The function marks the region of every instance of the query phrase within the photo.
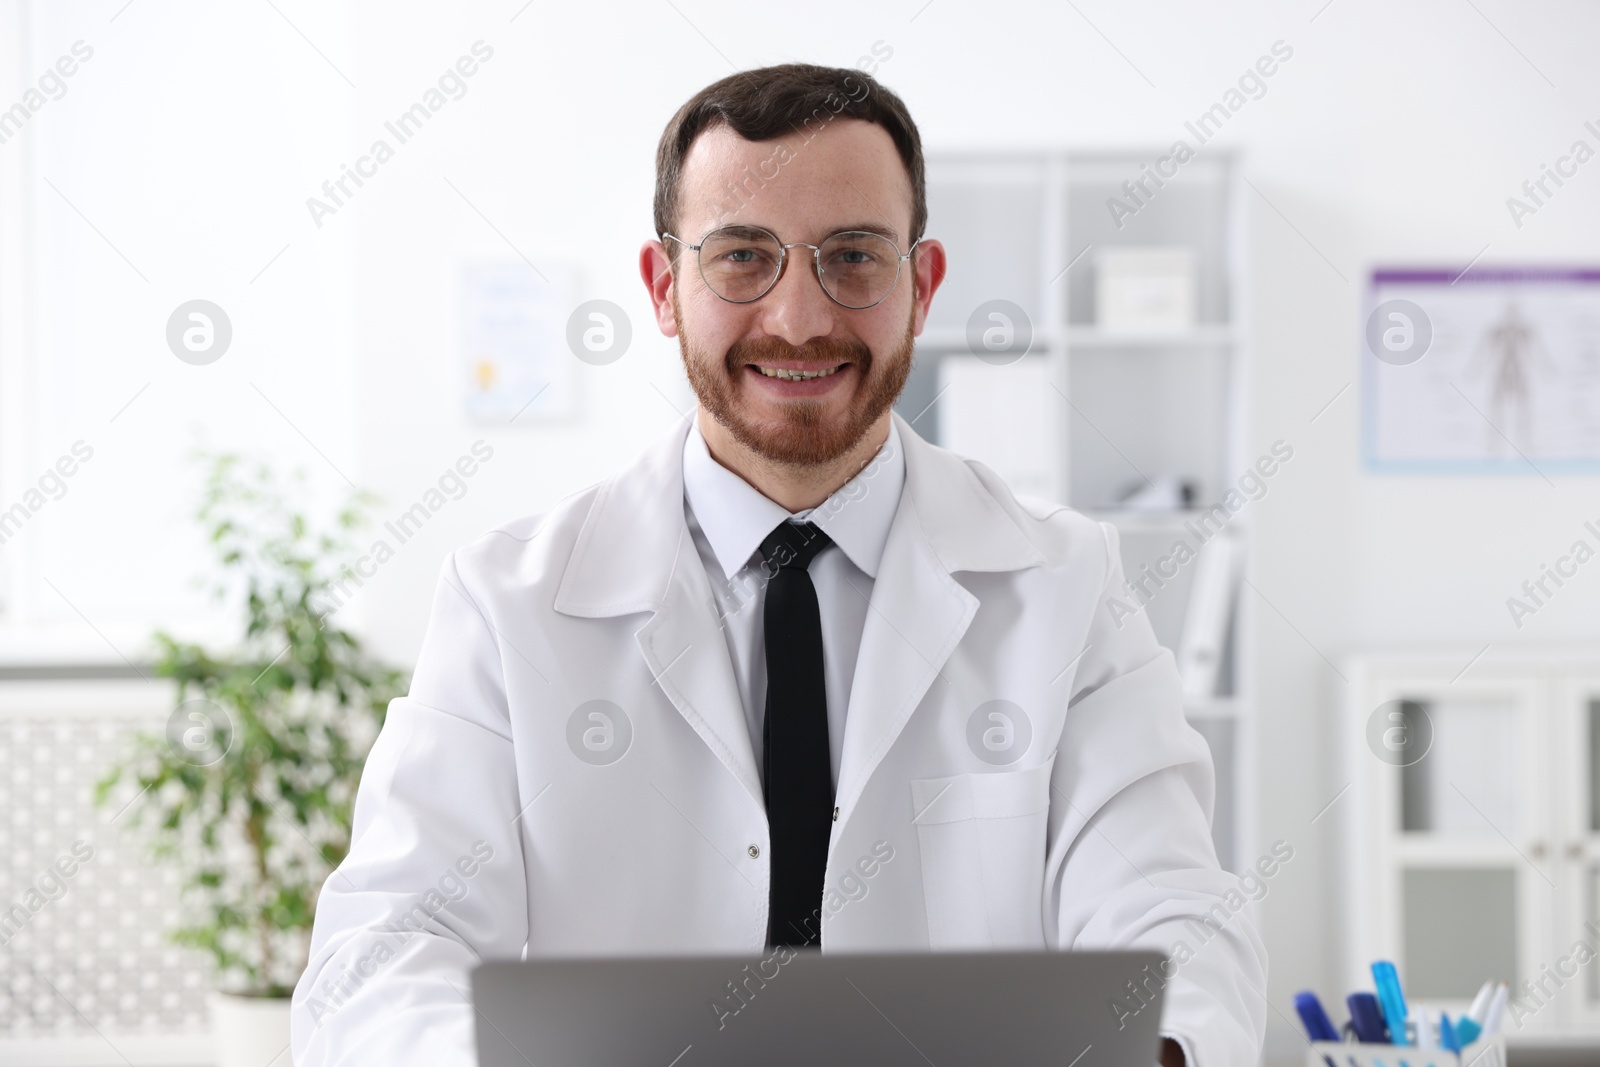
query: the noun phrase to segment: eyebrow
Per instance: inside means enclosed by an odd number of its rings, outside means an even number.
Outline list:
[[[873,233],[890,239],[898,245],[899,233],[892,227],[874,223],[859,223],[845,226],[831,232],[846,232],[851,231]]]
[[[864,232],[874,234],[888,238],[898,246],[900,235],[896,228],[878,223],[866,222],[858,222],[837,227],[824,234],[824,238],[843,232]],[[770,227],[755,222],[728,222],[712,229],[754,230],[759,229],[774,232]]]

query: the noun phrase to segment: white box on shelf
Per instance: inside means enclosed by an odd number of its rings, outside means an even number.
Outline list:
[[[1101,247],[1096,254],[1096,326],[1108,332],[1180,332],[1192,330],[1196,323],[1198,258],[1194,248],[1186,246],[1156,247]]]

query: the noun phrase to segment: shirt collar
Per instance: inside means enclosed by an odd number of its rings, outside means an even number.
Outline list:
[[[905,481],[905,461],[898,428],[892,418],[886,443],[862,470],[815,508],[791,514],[711,456],[696,421],[692,416],[683,454],[684,489],[686,501],[711,546],[726,579],[731,580],[759,550],[760,544],[781,522],[791,519],[815,522],[862,572],[875,579]]]

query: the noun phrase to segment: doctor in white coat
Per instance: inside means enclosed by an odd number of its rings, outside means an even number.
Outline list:
[[[916,128],[899,97],[856,71],[792,65],[738,73],[700,92],[673,117],[659,145],[655,225],[639,261],[663,334],[676,337],[700,406],[614,477],[487,534],[446,558],[409,695],[393,702],[360,782],[352,846],[318,900],[310,960],[293,998],[295,1064],[460,1064],[474,1061],[468,971],[484,959],[581,954],[762,954],[769,945],[819,943],[824,951],[1144,947],[1169,958],[1144,984],[1164,987],[1162,1064],[1241,1067],[1258,1062],[1265,1025],[1265,949],[1236,877],[1220,869],[1210,834],[1215,774],[1206,742],[1185,720],[1177,667],[1142,615],[1115,619],[1106,602],[1123,581],[1116,528],[1066,507],[1018,497],[986,467],[926,443],[892,409],[946,266],[944,248],[926,238],[922,159]],[[799,564],[781,540],[799,530],[812,539]],[[1108,1012],[1138,1012],[1143,1002],[1133,989]]]

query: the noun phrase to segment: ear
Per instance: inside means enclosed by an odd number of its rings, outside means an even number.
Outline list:
[[[671,270],[671,262],[666,248],[661,241],[651,240],[641,247],[639,263],[641,277],[645,284],[652,303],[658,327],[664,336],[677,337],[678,329],[671,298],[674,279]]]
[[[936,240],[925,239],[918,244],[912,258],[914,289],[914,309],[913,336],[920,336],[923,331],[933,296],[944,280],[947,267],[946,254],[942,243]]]

